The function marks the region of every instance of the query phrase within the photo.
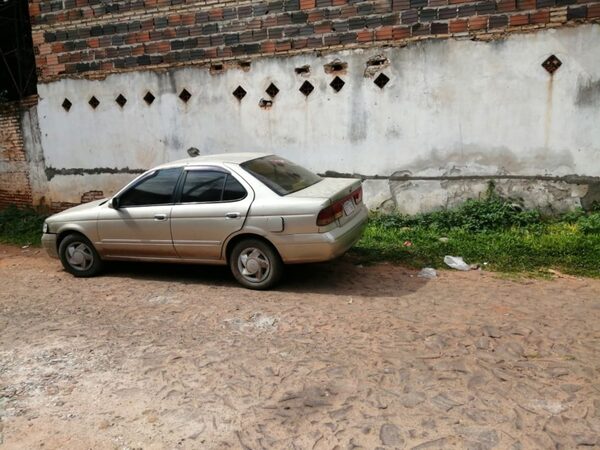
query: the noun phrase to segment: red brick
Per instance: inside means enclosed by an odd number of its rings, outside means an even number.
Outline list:
[[[177,14],[176,15],[172,15],[168,16],[168,25],[171,26],[177,26],[182,24],[181,16]]]
[[[275,45],[275,48],[277,52],[286,51],[291,49],[291,42],[289,41],[277,41]]]
[[[393,39],[393,27],[389,26],[385,26],[380,28],[375,31],[375,39],[378,40],[389,40]]]
[[[457,19],[459,20],[454,20],[450,22],[449,23],[449,33],[459,33],[468,31],[468,21],[465,19]]]
[[[368,42],[373,41],[373,31],[369,30],[365,30],[363,31],[359,31],[357,34],[357,42]]]
[[[346,0],[332,0],[332,5],[335,6],[340,6],[345,5],[349,2]]]
[[[302,10],[311,9],[315,8],[315,0],[300,0],[300,7]]]
[[[512,26],[519,26],[528,25],[529,23],[529,14],[519,14],[515,15],[509,16],[509,25]]]
[[[405,39],[410,37],[411,35],[411,31],[410,27],[402,26],[396,26],[398,27],[393,27],[393,39],[396,40]]]
[[[261,52],[264,53],[275,53],[275,42],[273,41],[263,41],[261,45]]]
[[[544,24],[549,22],[550,20],[550,15],[549,10],[541,10],[530,14],[530,23],[533,24]]]
[[[588,6],[588,10],[587,15],[588,18],[596,18],[600,17],[600,4],[594,4]]]
[[[519,10],[532,10],[536,9],[536,0],[517,0],[516,2],[518,11]]]
[[[211,21],[216,21],[223,20],[223,12],[222,8],[214,8],[209,11],[209,17]]]
[[[52,52],[52,48],[51,44],[43,43],[45,44],[40,44],[38,47],[40,56],[41,55],[47,55],[51,53]]]
[[[195,24],[195,14],[184,14],[182,15],[181,16],[181,24],[185,26],[187,26]]]
[[[332,31],[332,23],[329,21],[325,21],[327,22],[323,22],[316,24],[315,24],[314,28],[315,34],[323,34],[328,33]]]
[[[150,41],[150,37],[149,32],[140,32],[136,34],[136,42],[139,43],[149,42]]]
[[[315,10],[308,13],[308,22],[311,23],[320,21],[326,18],[325,14],[323,10]]]
[[[35,17],[40,15],[41,12],[40,5],[36,3],[30,3],[29,6],[29,13],[31,17]]]
[[[40,31],[32,33],[32,40],[34,45],[36,45],[43,44],[45,41],[44,37],[44,33],[43,31]]]
[[[468,19],[469,25],[469,30],[481,30],[486,29],[487,25],[488,18],[486,17],[479,16],[475,17],[472,17]]]

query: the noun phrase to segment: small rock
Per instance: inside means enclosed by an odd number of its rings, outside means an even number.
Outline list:
[[[571,393],[575,393],[582,389],[582,387],[581,385],[571,384],[564,384],[560,387],[564,392]]]
[[[447,243],[449,242],[449,238],[445,237],[441,237],[440,239],[439,237],[439,241],[443,243]]]
[[[568,369],[567,369],[563,367],[552,367],[554,368],[550,368],[546,371],[551,377],[556,378],[568,375],[569,373]]]
[[[418,392],[411,392],[400,397],[400,403],[405,407],[410,409],[415,407],[424,402],[426,398],[425,394]]]
[[[600,443],[600,440],[597,435],[594,435],[589,433],[581,434],[576,434],[572,436],[577,446],[588,446],[593,447]]]
[[[499,338],[503,335],[497,327],[487,325],[482,328],[483,334],[485,336],[486,336],[494,338]]]
[[[383,445],[390,446],[399,446],[404,444],[404,439],[400,436],[400,431],[396,425],[392,424],[383,424],[380,429],[380,439]]]
[[[431,402],[438,407],[446,412],[457,406],[464,404],[450,398],[444,394],[439,394],[432,398]]]
[[[103,430],[104,430],[110,427],[110,422],[107,420],[105,419],[101,421],[98,426],[98,429]]]

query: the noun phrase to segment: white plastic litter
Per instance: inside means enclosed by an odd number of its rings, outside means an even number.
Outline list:
[[[444,263],[450,267],[451,268],[462,271],[467,271],[471,270],[471,266],[466,263],[465,262],[462,257],[449,256],[445,256],[444,259]]]
[[[418,273],[418,277],[423,278],[432,279],[437,277],[437,273],[435,269],[431,268],[427,267],[429,268],[424,268]]]

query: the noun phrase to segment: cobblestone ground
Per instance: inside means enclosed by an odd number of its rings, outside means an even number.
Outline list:
[[[158,449],[167,448],[246,449],[466,449],[550,449],[600,446],[600,281],[571,279],[514,281],[479,272],[443,272],[434,280],[419,279],[414,271],[387,265],[360,268],[347,258],[330,264],[292,268],[278,290],[256,293],[238,287],[224,268],[128,264],[113,265],[105,276],[92,279],[74,279],[37,250],[25,250],[0,246],[0,436],[6,449]]]

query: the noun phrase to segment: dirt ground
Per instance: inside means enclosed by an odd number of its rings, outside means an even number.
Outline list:
[[[442,272],[433,280],[418,278],[415,271],[389,265],[361,267],[347,257],[329,264],[290,268],[281,287],[269,292],[253,292],[238,287],[225,268],[198,266],[115,264],[101,278],[75,279],[39,250],[0,246],[0,447],[8,449],[284,449],[366,449],[387,448],[438,449],[550,449],[600,446],[600,280],[566,278],[516,281],[481,272]]]

